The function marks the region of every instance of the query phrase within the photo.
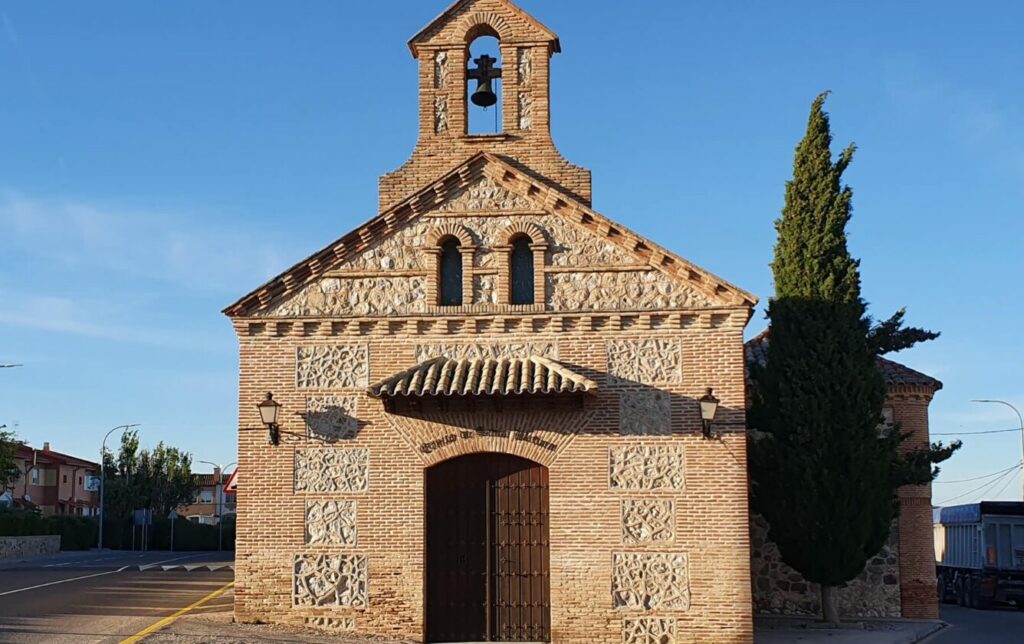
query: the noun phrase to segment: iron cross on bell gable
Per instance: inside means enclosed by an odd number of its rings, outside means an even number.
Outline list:
[[[471,68],[467,70],[467,79],[475,79],[478,84],[470,100],[475,104],[485,108],[495,105],[498,99],[492,88],[492,79],[502,77],[502,69],[494,66],[498,60],[485,54],[473,60],[477,65],[476,69]]]

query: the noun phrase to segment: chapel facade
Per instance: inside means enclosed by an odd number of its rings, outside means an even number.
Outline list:
[[[239,483],[235,618],[437,642],[500,641],[629,644],[752,641],[752,586],[745,419],[744,331],[757,298],[592,210],[590,173],[560,156],[550,133],[550,62],[561,46],[555,33],[507,0],[459,0],[408,42],[419,67],[419,142],[407,163],[380,179],[379,214],[226,308],[240,345]],[[467,81],[493,66],[501,69],[501,133],[469,134]],[[257,407],[269,391],[280,406],[280,441],[269,445]],[[471,58],[468,45],[480,35],[498,38],[501,55],[495,66]],[[703,422],[699,401],[711,391],[720,404],[711,426]]]

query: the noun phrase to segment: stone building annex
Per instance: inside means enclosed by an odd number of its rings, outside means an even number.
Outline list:
[[[419,66],[419,142],[408,162],[380,179],[379,214],[227,308],[240,342],[239,484],[235,617],[436,642],[505,641],[647,644],[751,642],[753,603],[746,458],[744,330],[757,298],[592,210],[590,172],[563,159],[550,139],[549,64],[561,45],[553,32],[507,0],[459,0],[408,43]],[[468,80],[483,86],[473,102],[487,102],[486,87],[500,72],[502,132],[488,135],[468,135]],[[766,545],[756,555],[766,577],[759,609],[807,608]],[[469,59],[468,44],[481,35],[499,38],[501,59]],[[269,445],[262,413],[277,414]],[[711,411],[712,396],[719,403],[711,425],[701,419]]]

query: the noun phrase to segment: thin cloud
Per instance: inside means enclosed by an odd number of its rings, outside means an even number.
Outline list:
[[[219,340],[204,342],[202,337],[144,327],[134,327],[106,321],[103,316],[92,308],[67,298],[46,296],[23,296],[15,293],[1,292],[5,305],[0,312],[0,326],[20,327],[53,333],[174,349],[205,350],[212,346],[216,346]]]
[[[199,292],[223,294],[227,299],[261,283],[286,265],[278,246],[266,243],[243,222],[197,222],[188,216],[109,208],[79,201],[34,198],[12,191],[0,193],[0,226],[6,233],[0,244],[68,271],[108,271],[134,278],[174,285]]]

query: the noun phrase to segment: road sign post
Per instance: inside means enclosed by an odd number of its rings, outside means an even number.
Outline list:
[[[178,514],[172,510],[167,517],[171,521],[170,542],[170,551],[174,552],[174,531],[176,519],[178,518]]]

